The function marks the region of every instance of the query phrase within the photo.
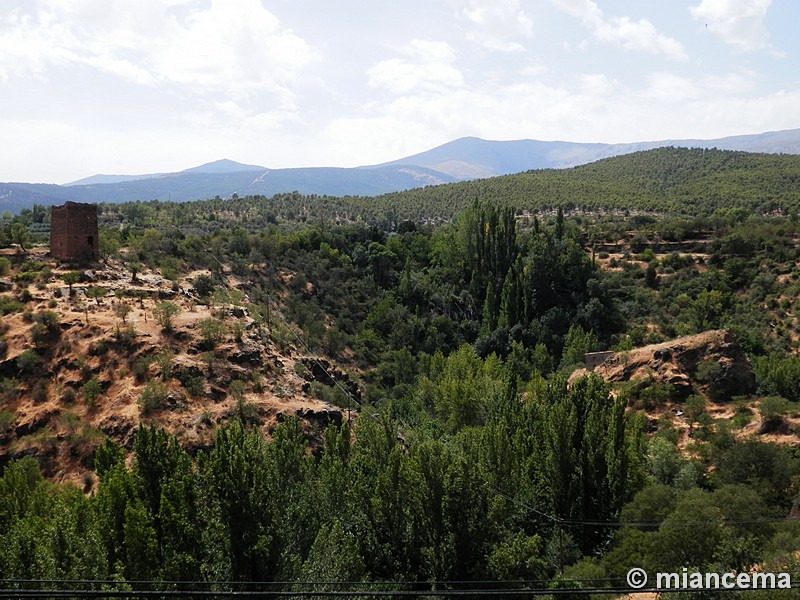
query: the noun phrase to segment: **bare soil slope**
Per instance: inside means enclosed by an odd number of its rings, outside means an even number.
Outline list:
[[[145,269],[134,281],[121,263],[111,262],[81,271],[85,280],[70,287],[61,278],[69,270],[48,259],[43,250],[36,249],[24,257],[6,254],[16,264],[11,278],[25,259],[45,263],[47,269],[32,282],[16,282],[0,295],[21,302],[23,309],[0,317],[6,354],[0,362],[0,465],[22,455],[35,455],[48,477],[79,482],[88,490],[93,484],[92,455],[106,435],[130,450],[134,431],[142,422],[160,425],[175,434],[191,452],[211,445],[216,425],[240,415],[269,434],[279,420],[288,415],[299,415],[312,440],[329,422],[343,419],[343,411],[308,395],[309,381],[316,379],[328,386],[333,381],[321,379],[327,369],[357,393],[358,385],[330,363],[320,363],[292,342],[291,332],[283,331],[278,344],[269,327],[248,315],[248,297],[239,293],[240,302],[202,305],[191,288],[195,273],[175,283]],[[169,332],[153,316],[157,306],[164,301],[178,306]],[[211,321],[219,326],[212,342],[204,325]],[[90,298],[92,288],[106,288],[104,298]],[[226,273],[228,286],[233,290],[240,282]]]

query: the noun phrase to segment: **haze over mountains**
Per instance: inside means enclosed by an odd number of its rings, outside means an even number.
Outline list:
[[[521,172],[527,170],[571,167],[618,155],[667,146],[720,149],[770,153],[800,154],[800,129],[794,129],[710,140],[671,140],[622,144],[580,143],[530,140],[490,141],[472,137],[462,138],[418,154],[382,164],[352,168],[334,168],[322,167],[275,169],[223,159],[174,173],[135,175],[96,175],[64,185],[25,183],[0,183],[0,210],[18,211],[34,204],[59,204],[69,200],[84,202],[120,202],[142,200],[184,201],[204,198],[275,194],[295,191],[305,194],[340,196],[350,195],[369,196],[407,189]]]

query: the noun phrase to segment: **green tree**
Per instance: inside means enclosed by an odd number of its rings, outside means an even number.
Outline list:
[[[713,564],[715,549],[722,540],[722,532],[723,514],[714,503],[710,494],[695,488],[683,492],[676,502],[675,510],[664,519],[655,537],[659,555],[653,559],[662,571],[673,571],[687,565],[695,565],[700,568]]]
[[[547,383],[539,382],[529,387],[536,400],[542,427],[539,453],[534,460],[540,465],[542,480],[548,489],[554,513],[560,518],[582,520],[614,520],[633,490],[632,485],[637,479],[631,454],[634,450],[627,439],[632,437],[625,414],[624,401],[611,399],[609,385],[594,374],[580,378],[567,387],[565,378],[557,377]],[[604,534],[600,529],[585,528],[582,537],[583,552],[588,552],[600,542]]]
[[[102,445],[98,446],[93,459],[95,471],[100,479],[115,466],[119,464],[124,464],[125,457],[125,453],[122,447],[111,439],[105,439]]]
[[[93,407],[95,406],[97,398],[102,394],[103,390],[102,385],[99,381],[96,376],[94,376],[82,386],[81,390],[84,398],[88,406]]]
[[[140,262],[136,261],[132,261],[127,263],[127,267],[131,274],[131,282],[136,284],[138,274],[143,270],[143,266]]]
[[[705,399],[701,396],[694,394],[687,398],[684,404],[684,413],[690,425],[690,431],[693,427],[694,423],[696,423],[701,416],[706,410],[706,404]]]
[[[193,287],[195,291],[200,298],[209,298],[216,288],[213,278],[210,276],[205,274],[201,274],[194,279],[193,283]]]
[[[561,363],[563,367],[568,367],[585,364],[585,354],[596,350],[599,342],[593,332],[586,332],[578,325],[572,325],[569,329],[565,341],[565,345]]]
[[[169,332],[173,331],[173,323],[174,317],[181,311],[178,305],[169,301],[161,301],[153,309],[153,315],[164,331]]]
[[[85,292],[88,298],[95,300],[98,305],[101,303],[101,299],[107,295],[108,291],[105,287],[99,286],[90,286],[86,288]]]
[[[119,302],[115,308],[115,315],[120,318],[123,323],[126,323],[127,316],[131,313],[133,309],[129,303],[123,302]]]
[[[485,422],[491,411],[504,395],[509,382],[507,373],[499,359],[493,355],[485,360],[478,357],[472,346],[464,345],[445,359],[442,372],[438,373],[432,369],[429,377],[423,379],[419,386],[422,402],[431,406],[440,417],[449,431],[454,432],[464,427],[480,425]]]
[[[218,319],[214,318],[206,318],[199,322],[199,326],[203,341],[205,347],[211,349],[221,340],[225,330],[224,323]]]
[[[147,581],[159,577],[159,568],[160,560],[158,544],[155,530],[152,523],[151,516],[143,505],[135,501],[128,503],[125,509],[123,527],[125,555],[125,575],[127,579],[134,580]]]
[[[21,373],[30,375],[38,371],[43,362],[42,357],[35,351],[30,349],[24,351],[16,357],[15,362],[17,367]]]
[[[272,514],[266,508],[270,498],[267,465],[267,446],[260,432],[246,429],[240,421],[234,422],[218,430],[214,446],[208,454],[201,455],[199,462],[200,474],[200,489],[204,490],[202,502],[207,519],[217,532],[218,543],[214,545],[212,556],[208,557],[213,571],[227,572],[232,580],[267,580],[275,574],[277,557],[271,556],[269,551],[273,534]]]
[[[142,415],[147,415],[163,406],[168,394],[168,389],[164,384],[156,380],[150,380],[141,393],[138,402],[140,409]]]
[[[317,534],[308,556],[302,567],[302,578],[309,581],[328,582],[356,582],[362,580],[366,573],[365,568],[357,541],[353,533],[345,531],[341,522],[337,520],[331,525],[323,524]],[[323,587],[317,589],[338,591],[342,589],[338,586]]]
[[[76,271],[70,271],[62,275],[63,281],[67,284],[69,288],[69,293],[71,297],[74,294],[73,285],[80,282],[81,278],[80,272]]]
[[[17,222],[12,224],[10,230],[10,236],[12,243],[17,244],[22,252],[26,252],[26,247],[30,242],[30,235],[27,227],[21,223]]]

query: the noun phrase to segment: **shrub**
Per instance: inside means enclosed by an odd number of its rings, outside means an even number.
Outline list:
[[[2,378],[0,381],[0,399],[4,402],[8,402],[14,399],[19,393],[19,381],[15,378]]]
[[[253,392],[258,394],[263,393],[264,389],[264,384],[262,376],[257,372],[253,372],[252,377],[252,388]]]
[[[53,332],[57,332],[60,324],[60,319],[58,314],[49,310],[37,314],[33,317],[34,321],[43,325]]]
[[[249,423],[253,424],[258,423],[258,407],[254,404],[245,400],[245,393],[247,388],[246,383],[240,380],[235,380],[231,382],[230,390],[232,395],[236,402],[236,407],[235,412],[237,417],[244,423]]]
[[[205,298],[209,296],[214,292],[215,286],[212,278],[208,275],[202,274],[197,277],[193,282],[193,287],[196,294],[201,298]]]
[[[164,331],[172,331],[174,317],[181,311],[178,305],[169,301],[164,301],[158,303],[153,310],[153,314],[159,324],[160,324]]]
[[[166,279],[173,282],[174,285],[177,281],[180,277],[179,272],[174,268],[170,266],[161,266],[161,272],[162,276]]]
[[[28,349],[16,357],[16,366],[23,374],[31,374],[41,367],[42,363],[42,358],[33,350]]]
[[[14,422],[16,417],[14,412],[10,410],[2,410],[0,413],[0,433],[6,433],[10,429]]]
[[[45,326],[40,323],[34,323],[30,331],[31,335],[31,339],[34,345],[38,348],[44,346],[50,337],[50,332]]]
[[[800,401],[800,358],[792,356],[782,356],[773,354],[769,356],[756,359],[754,366],[760,387],[765,393],[786,398],[792,401]]]
[[[709,396],[715,401],[727,400],[726,387],[723,380],[724,373],[724,369],[718,361],[713,359],[701,361],[697,366],[695,377],[702,383],[707,384]]]
[[[124,324],[128,315],[133,309],[130,305],[126,303],[121,302],[116,305],[115,311],[115,315],[119,318]]]
[[[231,331],[235,341],[238,343],[242,341],[243,336],[244,332],[244,324],[239,320],[235,320],[231,325]]]
[[[780,418],[786,415],[789,410],[789,403],[787,399],[779,396],[771,396],[760,399],[759,408],[762,418],[765,420],[776,418]]]
[[[125,347],[129,348],[133,343],[136,337],[136,330],[130,325],[124,328],[116,327],[113,336],[114,340]]]
[[[704,398],[698,395],[691,395],[686,400],[684,404],[684,413],[691,426],[696,422],[699,422],[701,415],[705,414],[706,407],[706,403]]]
[[[171,379],[173,374],[173,362],[174,354],[169,351],[165,351],[155,357],[155,362],[158,366],[160,370],[161,379],[166,380]]]
[[[204,346],[208,348],[213,348],[220,340],[224,332],[224,324],[220,320],[213,318],[207,318],[199,322],[199,327],[203,340]]]
[[[81,387],[82,394],[88,406],[94,407],[97,399],[103,392],[102,386],[96,376],[94,376]]]
[[[196,398],[203,396],[205,389],[205,381],[203,377],[199,376],[184,376],[181,380],[185,390],[191,396]]]
[[[32,392],[33,399],[37,403],[41,403],[46,401],[48,396],[48,384],[46,380],[38,380],[34,386]]]
[[[70,405],[74,403],[77,397],[77,395],[74,389],[68,386],[64,391],[61,396],[61,401],[65,404]]]
[[[92,356],[101,356],[107,353],[109,349],[109,344],[107,339],[101,339],[90,345],[88,349],[88,353]]]
[[[667,402],[673,398],[674,391],[674,387],[667,383],[653,383],[639,392],[639,398],[642,402],[643,406],[646,410],[650,410],[661,407]]]
[[[166,400],[168,393],[167,387],[162,383],[156,380],[151,380],[143,390],[138,401],[141,414],[146,415],[157,409],[161,408]]]
[[[134,376],[138,382],[142,382],[149,377],[149,367],[153,360],[153,358],[149,356],[143,356],[136,359],[133,363],[131,368]]]

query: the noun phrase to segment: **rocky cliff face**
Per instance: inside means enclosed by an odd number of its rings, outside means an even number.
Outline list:
[[[593,371],[609,382],[620,382],[647,379],[654,383],[668,384],[673,386],[676,397],[683,398],[693,393],[703,394],[716,401],[725,401],[734,396],[755,393],[756,381],[748,358],[737,342],[733,333],[726,330],[713,330],[690,336],[682,337],[671,341],[639,348],[626,352],[610,353]],[[573,375],[574,378],[587,371],[583,370]]]

